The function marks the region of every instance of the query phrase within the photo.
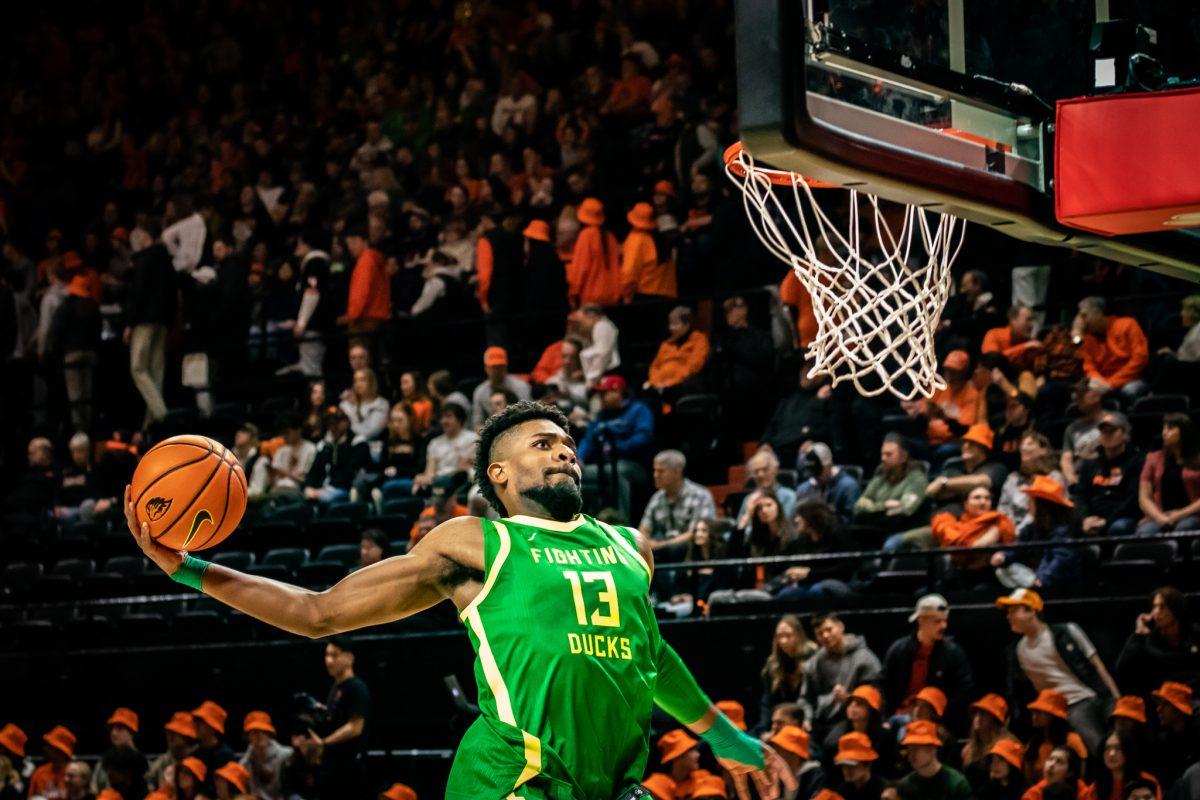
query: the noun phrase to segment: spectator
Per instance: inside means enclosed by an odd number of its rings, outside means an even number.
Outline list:
[[[811,366],[807,361],[800,369],[799,384],[797,388],[779,401],[759,439],[785,463],[795,463],[802,445],[813,438],[815,431],[824,431],[829,429],[832,412],[832,391],[828,384],[828,377],[823,375],[809,377],[807,368]]]
[[[977,388],[970,380],[971,372],[970,355],[963,350],[954,350],[944,358],[942,372],[947,388],[936,390],[930,400],[902,401],[902,406],[910,416],[927,419],[926,438],[930,445],[938,449],[934,451],[944,458],[954,453],[953,440],[962,435],[970,428],[987,420],[980,415],[981,400]]]
[[[1173,784],[1188,766],[1200,760],[1200,723],[1197,719],[1192,689],[1187,685],[1168,680],[1152,693],[1158,720],[1154,749],[1160,774],[1168,785]]]
[[[400,783],[393,783],[386,791],[381,792],[379,796],[380,800],[417,800],[417,794],[407,785]]]
[[[913,722],[932,722],[936,727],[938,737],[945,743],[939,751],[939,760],[945,762],[957,757],[958,753],[954,751],[952,744],[953,734],[943,725],[943,718],[947,709],[948,702],[945,693],[933,686],[926,686],[910,699],[907,705],[908,714],[894,717],[894,721],[904,723],[905,727]]]
[[[912,526],[918,511],[924,503],[928,479],[924,470],[913,464],[903,438],[894,432],[884,436],[880,449],[880,465],[853,507],[855,524],[888,530]]]
[[[789,518],[784,515],[779,499],[770,493],[760,495],[747,511],[747,516],[739,521],[738,530],[730,536],[729,553],[730,558],[757,558],[795,554],[799,547],[798,537]],[[753,589],[767,591],[767,582],[785,570],[776,566],[757,565],[750,570],[749,582]]]
[[[275,738],[276,730],[269,715],[263,711],[251,711],[245,717],[243,729],[249,744],[238,763],[246,770],[247,786],[241,787],[243,793],[252,794],[259,800],[283,800],[282,787],[282,773],[284,764],[293,754],[292,748],[280,744]]]
[[[392,318],[391,291],[382,253],[370,246],[366,229],[360,226],[350,227],[344,235],[346,250],[355,263],[350,277],[347,310],[341,321],[346,322],[350,335],[371,335]]]
[[[1008,309],[1008,325],[991,329],[984,336],[981,347],[982,354],[999,353],[1018,371],[1032,371],[1034,364],[1034,358],[1042,344],[1035,336],[1036,317],[1032,308],[1017,303]]]
[[[1200,531],[1200,432],[1187,414],[1171,413],[1164,416],[1162,432],[1163,449],[1149,453],[1145,458],[1140,479],[1139,504],[1146,517],[1137,527],[1136,534],[1140,536],[1154,535],[1166,531]]]
[[[690,593],[673,596],[672,602],[680,604],[679,608],[689,614],[699,605],[707,604],[713,592],[731,589],[732,581],[728,570],[705,567],[687,570],[686,578],[677,578],[673,588],[677,590],[686,588]],[[725,543],[719,535],[716,519],[697,519],[692,523],[684,559],[684,563],[704,562],[723,559],[725,555]]]
[[[318,447],[305,481],[304,494],[306,498],[324,504],[345,500],[349,495],[354,479],[369,462],[370,456],[368,445],[364,442],[354,443],[351,438],[349,417],[339,408],[332,408],[326,415],[327,434]]]
[[[1148,387],[1142,376],[1149,359],[1148,342],[1136,318],[1107,315],[1107,303],[1102,297],[1089,297],[1080,301],[1071,333],[1081,341],[1080,349],[1085,376],[1103,381],[1109,390],[1119,390],[1124,397],[1132,398],[1144,393]]]
[[[934,546],[948,548],[987,548],[996,545],[1013,543],[1017,537],[1011,519],[992,508],[992,497],[988,487],[980,486],[971,490],[967,497],[962,515],[958,516],[948,513],[939,513],[930,521]],[[947,578],[956,587],[971,588],[992,584],[992,574],[989,570],[993,550],[985,553],[955,553],[951,555],[951,571]]]
[[[146,784],[153,789],[166,788],[169,784],[169,776],[183,760],[194,753],[196,746],[197,734],[192,714],[188,712],[175,712],[164,728],[167,751],[154,759],[149,765],[145,777]]]
[[[217,800],[235,800],[235,790],[240,797],[245,795],[249,788],[250,775],[246,767],[235,761],[230,761],[214,773]]]
[[[846,596],[852,594],[854,564],[846,560],[819,559],[804,565],[789,566],[768,585],[767,590],[783,599],[795,599],[817,596]],[[822,501],[809,499],[798,503],[793,518],[793,525],[797,537],[795,545],[789,549],[795,554],[808,555],[826,555],[850,552],[854,548],[841,533],[839,521],[832,508]]]
[[[435,484],[431,489],[428,505],[421,511],[410,532],[410,549],[416,544],[420,537],[422,531],[427,531],[450,519],[467,515],[469,511],[467,506],[460,504],[455,493],[449,490],[444,486]],[[426,525],[429,521],[433,525]]]
[[[1085,762],[1089,753],[1081,736],[1073,730],[1068,714],[1066,695],[1054,690],[1043,690],[1034,701],[1026,707],[1031,711],[1031,732],[1026,753],[1026,778],[1032,782],[1043,770],[1044,763],[1055,747],[1067,747]]]
[[[584,304],[568,318],[579,326],[580,331],[587,339],[587,343],[580,353],[580,358],[585,378],[588,383],[594,383],[600,380],[602,376],[617,369],[621,363],[618,346],[619,332],[615,325],[604,313],[602,308],[595,304]]]
[[[411,426],[416,436],[424,436],[432,423],[433,415],[433,403],[429,396],[424,379],[420,372],[412,371],[407,371],[401,374],[399,383],[400,393],[400,402],[408,404],[411,408]]]
[[[1031,519],[1018,532],[1017,542],[1022,543],[1053,542],[1069,542],[1072,538],[1072,509],[1075,505],[1065,495],[1064,487],[1060,482],[1045,476],[1038,476],[1030,485],[1021,490],[1028,498]],[[1011,565],[1021,564],[1034,571],[1034,585],[1044,589],[1057,589],[1079,584],[1084,578],[1083,554],[1080,548],[1063,546],[1034,550],[1020,550],[998,551],[992,554],[990,564],[1009,575],[1009,586],[1022,584],[1020,579],[1012,575]]]
[[[1139,489],[1137,476],[1143,473],[1143,456],[1137,448],[1129,444],[1130,424],[1121,412],[1105,411],[1098,425],[1100,433],[1100,449],[1095,458],[1083,464],[1079,471],[1079,480],[1074,491],[1077,518],[1083,535],[1106,536],[1126,536],[1135,532]]]
[[[28,790],[30,798],[41,796],[48,798],[62,797],[66,796],[65,773],[74,756],[76,738],[74,734],[59,724],[43,735],[43,754],[46,761],[35,770],[30,778]]]
[[[1026,790],[1026,783],[1022,770],[1024,750],[1020,743],[1013,739],[1003,738],[995,741],[986,757],[986,769],[985,780],[975,787],[975,797],[979,800],[1020,800]]]
[[[876,681],[880,675],[882,665],[860,636],[845,633],[845,626],[835,613],[825,613],[814,617],[812,627],[820,649],[805,665],[804,700],[811,709],[814,729],[823,736],[829,727],[835,723],[843,705],[851,692],[861,684]]]
[[[27,448],[27,469],[18,476],[4,503],[6,510],[24,515],[31,519],[37,519],[52,508],[60,484],[61,474],[54,464],[53,444],[45,437],[35,437],[29,441]]]
[[[90,790],[90,784],[93,778],[92,768],[86,762],[78,761],[72,761],[67,765],[64,775],[65,800],[94,800],[94,795]]]
[[[374,371],[369,368],[354,370],[351,396],[340,403],[339,407],[349,420],[354,444],[365,442],[371,443],[380,439],[386,428],[389,409],[388,401],[380,395],[378,381]]]
[[[301,260],[299,267],[302,296],[293,334],[298,342],[299,361],[282,369],[279,373],[296,372],[310,378],[319,378],[323,373],[327,337],[334,333],[337,313],[331,291],[330,270],[330,255],[320,247],[326,238],[319,230],[304,230],[297,237],[293,256]]]
[[[1030,787],[1022,797],[1022,800],[1051,800],[1054,785],[1061,785],[1068,788],[1062,796],[1074,800],[1080,800],[1086,792],[1086,788],[1082,780],[1083,774],[1083,759],[1076,750],[1066,746],[1055,746],[1048,753],[1035,777],[1040,779]],[[1027,750],[1025,763],[1029,764],[1029,754]]]
[[[1037,593],[1028,589],[1018,589],[996,601],[998,607],[1005,609],[1010,629],[1021,637],[1008,654],[1008,697],[1015,697],[1019,685],[1026,681],[1040,694],[1051,690],[1063,698],[1061,718],[1068,719],[1086,745],[1088,753],[1097,752],[1103,732],[1106,704],[1120,693],[1092,643],[1075,623],[1048,625],[1042,618],[1043,601]],[[1057,700],[1040,704],[1057,712],[1059,708]]]
[[[162,395],[168,327],[174,323],[178,306],[177,278],[164,245],[157,244],[135,255],[124,309],[125,315],[124,341],[130,347],[130,375],[146,405],[145,425],[162,420],[167,410]]]
[[[281,419],[280,426],[283,442],[270,459],[268,492],[272,497],[295,496],[302,494],[306,479],[315,461],[318,447],[303,437],[302,423],[297,415],[288,414]]]
[[[828,758],[839,750],[842,739],[847,735],[854,734],[865,738],[875,752],[881,756],[878,765],[881,773],[893,771],[896,758],[895,735],[885,726],[883,698],[879,690],[874,685],[864,684],[854,689],[847,698],[844,707],[844,718],[832,727],[824,739],[823,746]]]
[[[627,303],[637,299],[674,299],[678,296],[674,261],[666,254],[660,259],[655,233],[657,227],[652,206],[644,201],[634,205],[627,215],[631,229],[622,245],[621,268],[623,300]]]
[[[1138,778],[1150,782],[1155,788],[1155,796],[1161,800],[1161,791],[1157,779],[1143,769],[1145,765],[1142,753],[1135,738],[1112,730],[1105,739],[1101,763],[1103,768],[1098,771],[1096,780],[1088,788],[1085,797],[1089,800],[1124,800],[1126,783]]]
[[[707,336],[695,329],[692,310],[685,306],[677,306],[670,311],[668,317],[668,338],[661,344],[651,365],[644,388],[656,390],[667,403],[672,402],[680,396],[699,387],[699,376],[709,356],[709,344]]]
[[[655,456],[653,464],[653,479],[656,490],[646,507],[639,528],[655,551],[655,561],[671,562],[681,560],[693,533],[695,523],[702,519],[714,519],[717,515],[716,506],[708,489],[684,477],[686,457],[678,450],[664,450]]]
[[[758,723],[755,732],[762,733],[771,725],[772,709],[784,703],[793,703],[799,698],[803,684],[805,663],[817,652],[817,646],[806,637],[802,621],[794,614],[786,614],[780,618],[776,625],[770,653],[760,673],[762,688],[760,697]]]
[[[93,414],[93,386],[101,339],[101,318],[98,304],[92,297],[87,279],[81,274],[76,274],[68,284],[67,295],[57,309],[50,328],[50,339],[55,353],[60,357],[72,425],[79,431],[90,431]]]
[[[326,385],[324,380],[311,382],[303,409],[302,431],[305,439],[315,443],[323,438],[325,433],[325,416],[329,405],[327,400]]]
[[[567,283],[565,267],[558,255],[552,242],[549,224],[545,220],[533,219],[522,232],[524,249],[523,279],[521,289],[524,312],[527,318],[526,333],[531,343],[540,345],[558,335],[561,330],[561,322],[568,314]]]
[[[172,792],[163,794],[167,797],[173,797],[177,800],[206,800],[213,796],[212,792],[206,791],[204,787],[206,780],[210,778],[209,771],[205,764],[199,758],[188,756],[175,768],[175,780]]]
[[[520,400],[530,400],[530,384],[508,372],[508,354],[502,347],[488,347],[484,354],[484,362],[487,378],[476,387],[472,395],[473,424],[476,429],[480,428],[491,414],[489,407],[489,398],[493,392],[506,390],[511,392]]]
[[[1029,494],[1025,490],[1041,476],[1046,476],[1060,484],[1066,485],[1065,477],[1055,468],[1049,439],[1037,432],[1030,430],[1024,433],[1020,441],[1020,453],[1019,464],[1007,477],[1001,489],[997,509],[1011,520],[1018,531],[1032,522]]]
[[[1010,470],[1018,469],[1021,461],[1020,443],[1032,433],[1034,407],[1035,401],[1032,395],[1022,392],[1006,396],[1004,422],[997,432],[995,449],[998,459]]]
[[[571,336],[561,341],[561,364],[555,372],[547,377],[545,383],[556,387],[573,404],[586,404],[589,384],[584,372],[580,355],[584,344]]]
[[[293,719],[291,736],[292,754],[284,761],[280,783],[283,796],[289,800],[296,797],[330,800],[342,796],[338,794],[340,787],[329,787],[322,784],[321,777],[323,750],[313,732],[316,723],[310,715],[302,714]]]
[[[325,667],[334,680],[325,703],[326,718],[319,734],[313,729],[307,733],[318,750],[320,761],[320,784],[324,787],[336,787],[348,797],[357,797],[362,791],[365,775],[361,758],[365,751],[367,724],[371,703],[369,690],[365,682],[354,674],[355,648],[351,642],[342,637],[331,637],[327,642],[324,652]]]
[[[666,733],[658,739],[659,759],[668,776],[676,785],[677,797],[689,797],[694,774],[699,770],[700,757],[697,747],[699,742],[682,729],[676,729]]]
[[[104,800],[106,793],[120,797],[144,797],[147,791],[144,775],[147,769],[147,761],[145,756],[131,746],[115,746],[106,750],[101,759],[101,766],[108,776],[109,788],[102,790],[96,800]]]
[[[901,744],[906,750],[907,760],[913,771],[900,780],[915,792],[914,796],[920,800],[966,800],[971,794],[970,787],[965,777],[958,771],[941,763],[937,752],[944,744],[934,723],[927,721],[916,721],[909,724]]]
[[[426,445],[416,426],[416,415],[412,406],[403,400],[391,406],[388,417],[388,425],[379,466],[383,469],[377,480],[381,481],[379,501],[386,496],[402,496],[411,494],[414,480],[425,468]]]
[[[1139,696],[1124,695],[1118,698],[1109,719],[1113,729],[1123,734],[1135,735],[1142,740],[1146,740],[1146,731],[1147,720],[1145,700]]]
[[[770,395],[768,381],[771,376],[775,361],[774,346],[769,332],[749,324],[749,310],[745,299],[739,295],[724,300],[725,330],[713,340],[712,361],[712,374],[718,382],[718,390],[735,430],[746,438],[758,434],[761,419],[770,411],[767,401]]]
[[[0,797],[4,800],[20,800],[26,796],[25,778],[33,772],[33,766],[26,758],[25,747],[28,736],[15,724],[7,723],[0,730]]]
[[[648,791],[654,800],[675,800],[677,796],[677,785],[667,774],[656,772],[644,778],[640,785]]]
[[[746,462],[746,470],[755,488],[744,498],[738,512],[738,521],[746,519],[749,508],[764,493],[774,494],[782,506],[784,514],[789,517],[793,515],[796,502],[796,491],[779,483],[779,461],[774,452],[765,447],[760,449]]]
[[[212,701],[205,701],[191,712],[197,735],[197,746],[192,755],[204,764],[208,774],[198,776],[207,795],[212,796],[215,792],[214,774],[217,769],[235,758],[232,748],[219,737],[224,736],[227,713],[222,707]]]
[[[938,687],[946,693],[949,703],[949,720],[956,721],[963,715],[967,699],[973,695],[973,677],[971,667],[965,653],[957,643],[945,635],[948,626],[949,606],[945,598],[936,594],[929,594],[920,598],[908,619],[910,623],[916,623],[915,632],[895,640],[889,647],[884,658],[881,685],[890,707],[898,711],[925,686]]]
[[[994,435],[987,423],[971,426],[961,438],[961,463],[949,462],[928,485],[926,494],[943,507],[966,499],[972,489],[983,486],[989,490],[993,499],[997,498],[1008,471],[993,458]]]
[[[879,800],[886,785],[882,779],[875,772],[876,765],[879,760],[879,755],[872,746],[872,740],[864,733],[855,731],[844,735],[838,739],[833,763],[841,769],[842,780],[835,790],[844,800]]]
[[[438,481],[449,487],[457,486],[469,479],[469,473],[472,468],[478,435],[464,427],[467,417],[466,407],[453,402],[448,402],[443,405],[440,418],[442,434],[432,439],[426,450],[426,469],[413,479],[413,492],[425,491]]]
[[[1004,317],[997,307],[991,292],[987,274],[979,270],[971,270],[964,273],[959,282],[958,292],[949,299],[939,326],[939,338],[941,347],[961,348],[974,352],[978,352],[986,332],[1003,324]]]
[[[1200,294],[1193,294],[1182,299],[1180,317],[1182,325],[1188,329],[1178,348],[1173,351],[1168,348],[1163,348],[1158,351],[1160,355],[1171,355],[1180,362],[1195,362],[1200,361]]]
[[[1103,401],[1104,392],[1102,382],[1085,378],[1076,385],[1073,395],[1074,408],[1080,416],[1070,422],[1065,430],[1062,447],[1061,462],[1062,471],[1069,486],[1074,486],[1079,480],[1078,472],[1083,462],[1095,459],[1100,450],[1100,435],[1099,424],[1105,412]]]
[[[810,798],[825,787],[826,777],[819,762],[810,758],[810,734],[802,728],[787,724],[767,741],[783,759],[797,780],[798,787],[794,794],[795,798]]]
[[[843,522],[848,522],[852,517],[855,505],[862,490],[860,481],[849,471],[833,463],[833,455],[828,445],[821,442],[815,442],[802,449],[801,463],[797,465],[813,476],[797,486],[796,493],[797,500],[817,498],[823,501],[833,508]]]
[[[577,211],[578,221],[584,226],[576,240],[567,272],[568,282],[568,295],[573,309],[585,305],[609,306],[620,303],[622,295],[620,263],[620,246],[615,236],[603,227],[605,222],[604,206],[598,199],[589,197],[582,201]]]
[[[500,225],[493,224],[492,216],[485,216],[481,228],[485,231],[476,242],[475,264],[477,277],[476,296],[488,322],[487,341],[502,345],[508,344],[509,334],[508,319],[521,312],[523,301],[521,294],[523,282],[521,273],[524,255],[524,238],[519,234],[520,220],[512,213],[500,214]],[[412,311],[415,315],[423,304],[419,301]],[[431,285],[427,279],[426,288]],[[438,252],[435,257],[444,255]]]
[[[139,722],[138,715],[130,709],[122,707],[114,710],[106,722],[107,732],[111,747],[128,747],[136,750],[135,736],[138,730]],[[93,793],[97,793],[102,790],[109,787],[109,780],[103,764],[99,764],[95,770],[90,772],[90,788]]]
[[[1116,672],[1122,686],[1131,694],[1145,695],[1166,681],[1182,683],[1196,689],[1200,684],[1200,626],[1193,624],[1185,595],[1173,586],[1165,586],[1155,590],[1151,597],[1151,610],[1138,615],[1135,622],[1135,630],[1126,641],[1117,662]]]
[[[980,786],[988,779],[989,758],[997,741],[1008,740],[1020,746],[1008,729],[1008,703],[1000,696],[990,692],[970,705],[970,720],[967,738],[960,754],[964,772],[974,787]],[[1022,769],[1021,758],[1011,765],[1018,770]]]
[[[360,541],[360,562],[357,569],[365,568],[382,560],[388,555],[389,543],[384,532],[377,528],[367,528],[362,533]]]
[[[634,485],[643,486],[648,483],[643,464],[649,461],[654,443],[654,415],[648,406],[640,400],[626,400],[627,386],[625,380],[617,375],[606,375],[595,385],[594,390],[600,394],[601,408],[588,426],[576,452],[578,458],[584,465],[584,476],[587,481],[598,480],[607,497],[612,490],[607,481],[614,468],[618,481],[617,490],[619,505],[626,512],[631,506],[628,496]]]
[[[800,703],[788,702],[777,704],[771,711],[768,730],[759,737],[766,740],[778,733],[785,725],[792,725],[798,727],[805,727],[806,721],[803,707]]]

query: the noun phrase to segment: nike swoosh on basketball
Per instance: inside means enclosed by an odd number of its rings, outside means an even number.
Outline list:
[[[206,509],[201,509],[195,515],[192,520],[189,533],[180,548],[186,550],[188,546],[198,532],[201,526],[206,522],[212,523],[213,519],[210,513]]]

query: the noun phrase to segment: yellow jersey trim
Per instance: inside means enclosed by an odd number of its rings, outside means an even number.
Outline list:
[[[575,516],[572,520],[565,522],[549,519],[539,518],[526,515],[517,515],[507,518],[511,522],[558,532],[572,532],[586,522],[582,514]]]
[[[651,569],[639,551],[634,547],[612,526],[607,523],[597,520],[597,524],[628,554],[633,557],[644,570],[649,581],[651,574]]]
[[[485,579],[485,583],[478,594],[459,614],[461,620],[466,620],[469,613],[475,611],[484,600],[494,585],[498,575],[511,550],[511,539],[506,527],[500,521],[493,521],[499,540],[499,548],[497,554]]]

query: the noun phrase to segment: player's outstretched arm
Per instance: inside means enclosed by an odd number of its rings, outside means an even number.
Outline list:
[[[658,673],[654,698],[656,704],[707,742],[723,768],[732,775],[739,800],[750,800],[747,776],[754,780],[760,799],[773,800],[782,796],[781,788],[791,790],[799,786],[796,778],[783,760],[773,749],[734,727],[732,723],[708,698],[673,648],[659,637],[657,660]],[[641,555],[653,573],[653,551],[647,537],[634,533]]]
[[[287,631],[313,639],[397,620],[417,613],[453,596],[483,570],[482,530],[478,519],[467,517],[450,520],[434,529],[407,555],[393,557],[352,573],[334,586],[319,592],[212,564],[162,546],[151,539],[148,525],[137,521],[127,487],[125,508],[128,528],[144,554],[173,579],[190,586],[243,613]]]

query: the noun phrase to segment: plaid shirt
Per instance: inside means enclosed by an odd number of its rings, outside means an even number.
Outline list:
[[[669,498],[663,490],[655,491],[646,507],[640,527],[649,531],[651,537],[657,539],[667,538],[675,534],[687,531],[692,522],[700,519],[717,517],[717,510],[711,494],[707,488],[685,478],[680,493],[674,498]]]

